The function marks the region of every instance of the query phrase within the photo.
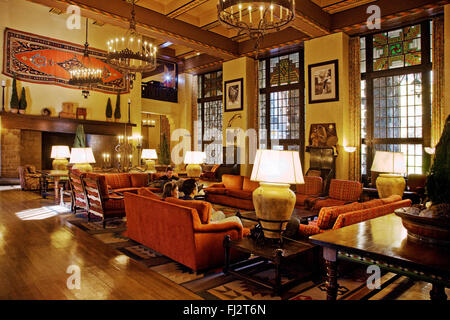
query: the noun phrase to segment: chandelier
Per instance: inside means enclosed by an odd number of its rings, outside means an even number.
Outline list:
[[[157,48],[150,41],[146,39],[136,31],[135,10],[135,4],[138,0],[126,0],[133,5],[132,6],[130,25],[129,29],[124,36],[113,38],[107,42],[108,49],[108,53],[107,57],[108,63],[125,73],[126,77],[132,82],[135,77],[135,73],[149,72],[155,70],[157,65]]]
[[[87,88],[82,90],[82,95],[84,96],[85,100],[90,94],[88,89],[91,89],[99,84],[103,83],[102,76],[102,69],[95,68],[91,68],[92,63],[90,59],[88,49],[89,49],[88,36],[88,19],[86,19],[86,41],[84,45],[84,56],[80,62],[80,66],[73,68],[69,71],[70,77],[69,84],[85,88]]]
[[[265,33],[272,31],[278,31],[287,26],[295,18],[295,0],[252,0],[218,0],[218,19],[223,23],[234,28],[239,29],[239,34],[246,33],[253,39],[258,39],[264,36]]]

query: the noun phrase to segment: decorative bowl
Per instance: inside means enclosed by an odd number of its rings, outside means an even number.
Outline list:
[[[411,208],[401,208],[394,211],[396,215],[402,218],[402,222],[408,233],[408,238],[414,241],[438,245],[449,246],[450,248],[450,220],[443,218],[435,218],[419,216],[420,210],[419,208],[409,207]]]

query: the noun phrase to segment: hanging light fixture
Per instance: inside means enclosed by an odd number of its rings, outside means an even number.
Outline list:
[[[239,30],[239,35],[246,34],[252,39],[257,40],[257,46],[263,36],[267,33],[273,31],[278,31],[288,26],[295,17],[295,0],[259,0],[218,0],[218,19],[223,23]]]
[[[126,77],[130,80],[130,86],[135,78],[135,73],[149,72],[155,70],[157,66],[157,49],[149,39],[146,39],[136,31],[135,10],[135,4],[138,0],[127,0],[127,2],[132,4],[132,9],[131,13],[130,26],[127,32],[124,36],[113,38],[107,42],[108,50],[108,56],[107,54],[108,63],[125,73]]]
[[[88,49],[89,51],[88,34],[88,19],[86,19],[86,41],[84,45],[84,55],[81,61],[79,66],[70,70],[71,77],[68,84],[83,87],[82,94],[86,100],[90,94],[88,90],[102,83],[103,83],[102,76],[102,69],[96,68],[90,68],[93,64],[90,59]]]

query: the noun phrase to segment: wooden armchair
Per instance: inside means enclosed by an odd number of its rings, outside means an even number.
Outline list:
[[[69,170],[69,182],[71,194],[72,201],[71,202],[71,211],[75,213],[77,209],[87,210],[87,204],[83,186],[82,183],[82,179],[85,174],[78,170]]]
[[[109,194],[104,175],[93,174],[87,173],[82,179],[82,183],[87,202],[88,220],[89,222],[91,219],[91,215],[101,217],[103,222],[103,228],[106,228],[106,220],[111,218],[124,217],[125,215],[125,208],[123,196],[111,195]]]

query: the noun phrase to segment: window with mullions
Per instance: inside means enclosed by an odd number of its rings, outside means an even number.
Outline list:
[[[361,171],[364,176],[370,174],[370,169],[374,155],[377,150],[384,151],[403,152],[407,161],[407,173],[422,173],[427,170],[429,163],[429,158],[423,151],[424,147],[429,145],[430,141],[431,111],[431,51],[431,31],[432,25],[429,20],[421,23],[375,34],[361,37],[361,71],[362,75],[361,88],[361,135],[362,139],[361,156]]]
[[[304,89],[303,56],[301,52],[297,52],[280,56],[262,59],[259,63],[259,126],[260,130],[259,139],[259,145],[260,149],[294,150],[300,151],[301,156],[303,156],[304,148]]]
[[[198,149],[206,152],[206,163],[211,164],[218,164],[222,163],[223,157],[222,139],[223,117],[222,86],[222,71],[217,71],[198,76],[198,90],[197,113],[197,132],[198,136],[197,143]]]

